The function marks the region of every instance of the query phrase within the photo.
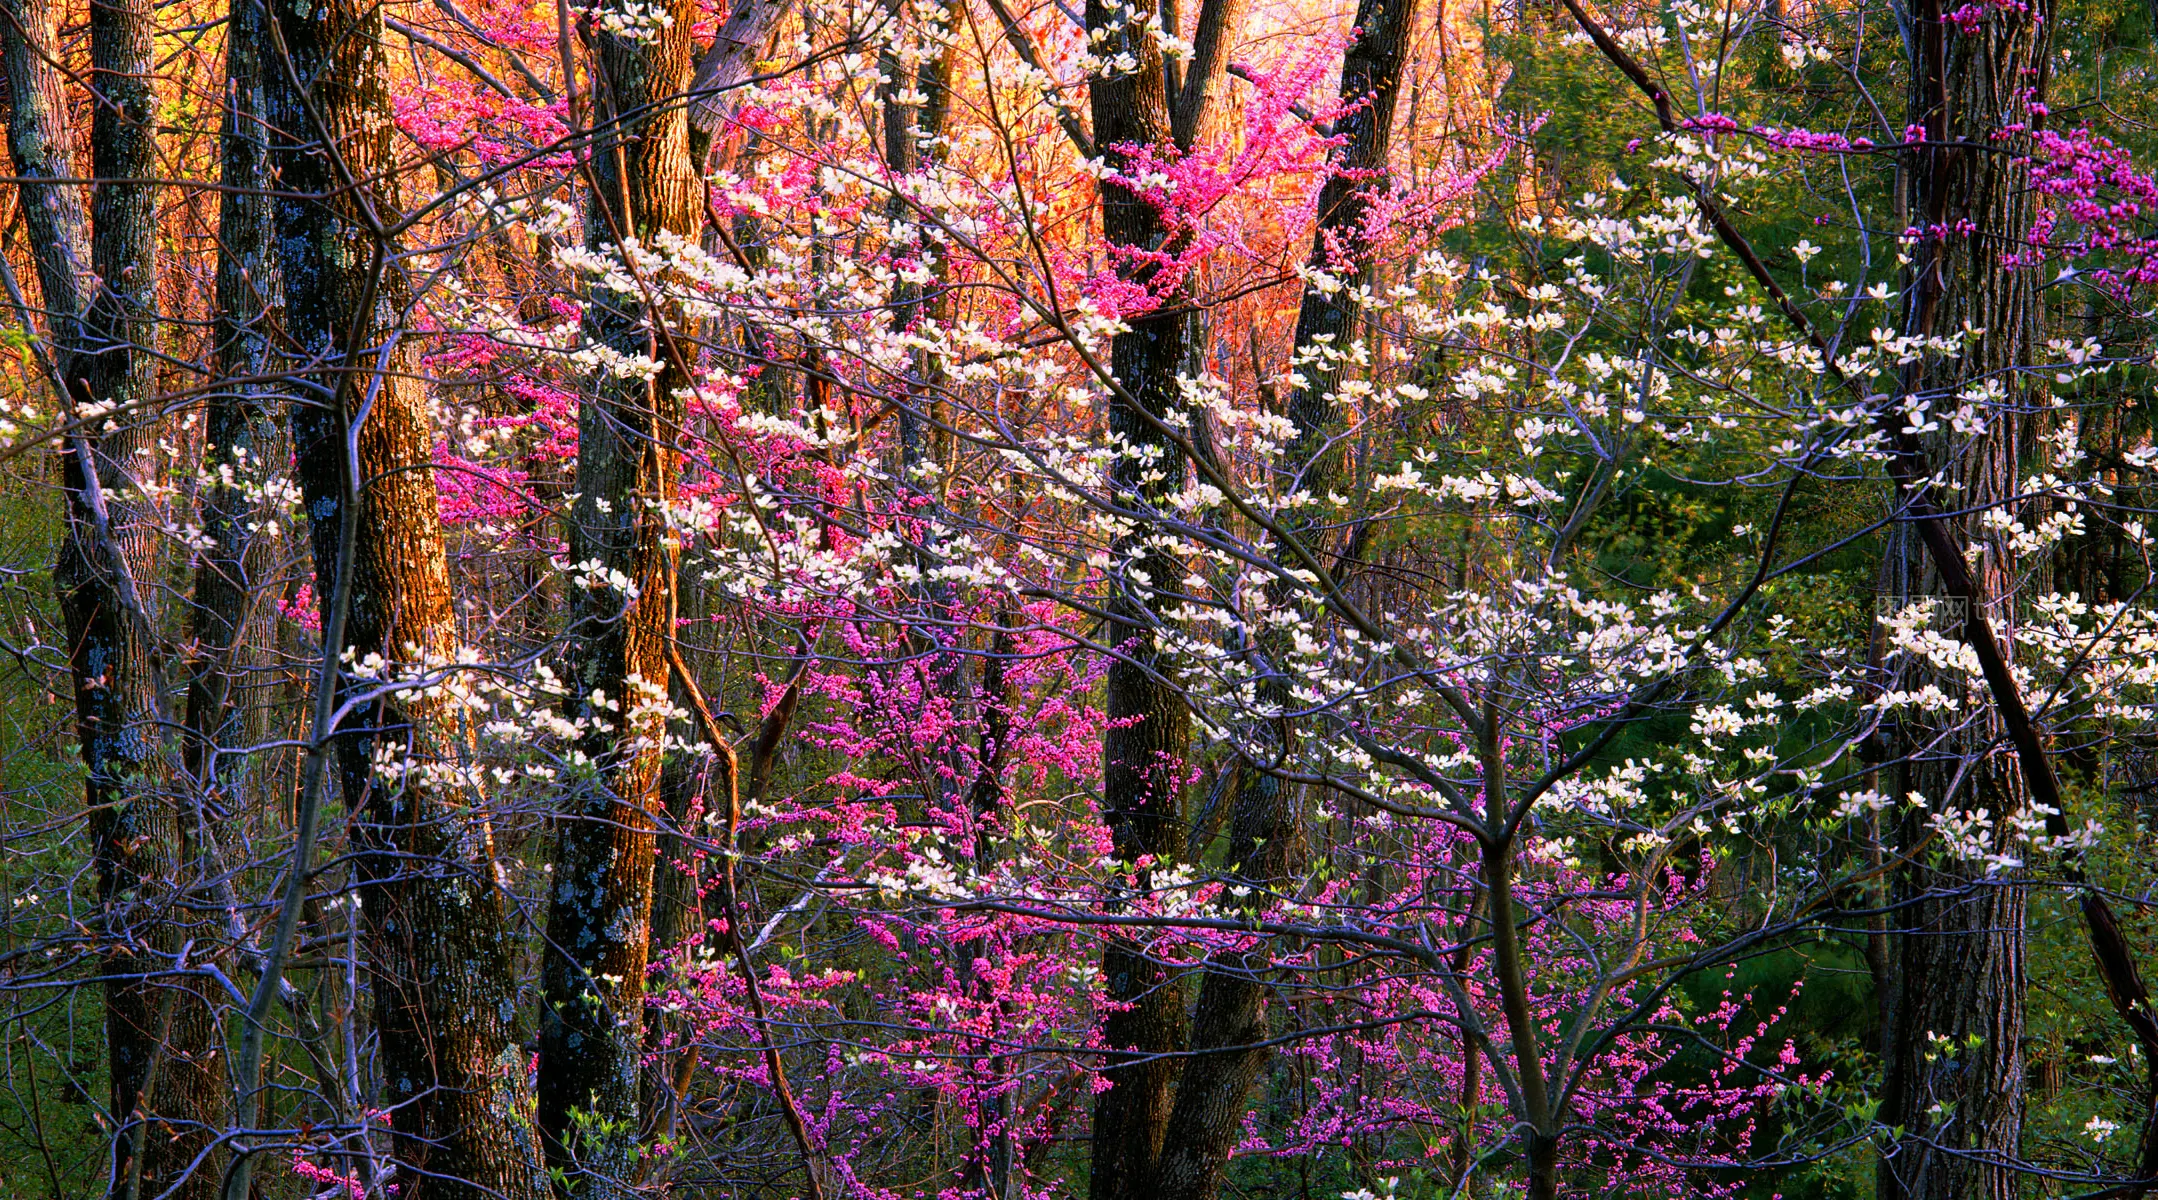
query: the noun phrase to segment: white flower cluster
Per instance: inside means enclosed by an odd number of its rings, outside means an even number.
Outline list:
[[[640,0],[610,0],[607,4],[585,10],[603,33],[635,43],[646,44],[656,43],[674,23],[674,18],[662,2],[645,3]]]

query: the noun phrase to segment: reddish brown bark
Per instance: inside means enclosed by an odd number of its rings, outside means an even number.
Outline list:
[[[581,589],[573,596],[568,634],[570,718],[587,723],[578,743],[593,769],[571,782],[556,829],[543,977],[544,1001],[540,1035],[539,1118],[550,1166],[567,1173],[572,1195],[621,1195],[636,1174],[645,988],[652,919],[655,837],[668,692],[673,542],[662,507],[674,498],[686,364],[671,340],[671,313],[656,295],[665,280],[643,279],[628,294],[601,288],[587,298],[585,335],[621,353],[666,364],[654,378],[594,377],[580,408],[576,493],[567,536],[572,561],[597,564],[631,586]],[[595,38],[593,116],[597,136],[586,167],[593,194],[585,232],[588,246],[601,251],[671,233],[693,241],[702,211],[690,158],[688,114],[674,101],[689,80],[691,7],[675,4],[672,25],[648,41],[603,32]]]
[[[291,381],[296,476],[309,515],[317,594],[330,629],[332,607],[345,603],[345,645],[325,652],[382,661],[384,678],[452,658],[457,642],[433,471],[433,437],[413,349],[401,338],[409,289],[387,258],[386,224],[400,213],[381,10],[363,0],[277,0],[273,31],[283,55],[268,68],[267,109],[280,190],[277,218],[289,352],[305,372]],[[514,939],[498,886],[485,799],[452,771],[466,753],[456,703],[444,696],[391,688],[349,670],[340,681],[340,696],[374,695],[335,729],[339,781],[349,810],[385,1105],[393,1116],[401,1198],[480,1197],[537,1200],[547,1192],[515,1028]],[[377,754],[405,769],[377,773]]]

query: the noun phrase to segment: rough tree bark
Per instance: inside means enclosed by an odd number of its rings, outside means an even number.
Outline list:
[[[672,748],[664,756],[660,774],[650,927],[648,933],[648,962],[655,964],[702,941],[703,917],[701,857],[696,833],[705,811],[701,799],[709,794],[708,779],[714,769],[706,756]],[[697,1060],[689,1041],[693,1024],[683,1013],[649,1012],[642,1033],[643,1067],[639,1106],[643,1139],[673,1136]],[[693,746],[700,734],[689,722],[679,720],[670,727],[674,739]],[[674,709],[687,712],[692,701],[678,681],[669,689]]]
[[[67,624],[90,812],[112,976],[105,985],[112,1107],[116,1121],[114,1191],[127,1196],[163,1174],[133,1157],[136,1128],[153,1105],[152,1069],[180,996],[154,983],[161,959],[179,949],[164,921],[181,865],[176,807],[160,759],[162,692],[154,619],[136,582],[151,578],[156,524],[135,484],[158,478],[155,417],[157,327],[154,127],[150,6],[145,0],[91,5],[92,160],[91,258],[99,283],[88,299],[65,378],[75,415],[89,423],[62,448],[67,529],[55,571]],[[104,423],[91,414],[116,409]]]
[[[584,334],[622,354],[665,364],[653,378],[595,375],[580,408],[576,500],[567,528],[571,561],[596,564],[631,584],[580,588],[573,596],[568,636],[570,718],[588,723],[579,745],[593,765],[590,774],[571,781],[556,828],[540,1042],[539,1117],[549,1164],[568,1173],[572,1195],[626,1195],[636,1172],[644,995],[653,895],[655,828],[668,697],[673,542],[662,506],[674,499],[686,364],[670,341],[670,313],[654,294],[664,281],[647,278],[627,294],[599,287],[588,297]],[[593,119],[596,137],[586,164],[593,196],[587,215],[586,245],[601,251],[634,240],[649,247],[665,231],[693,244],[702,215],[682,94],[689,77],[692,7],[676,2],[671,25],[646,41],[604,32],[595,35]]]
[[[1189,712],[1157,644],[1162,600],[1156,589],[1182,577],[1178,562],[1150,539],[1145,514],[1183,486],[1189,466],[1162,424],[1181,406],[1177,378],[1188,352],[1194,322],[1188,308],[1165,296],[1153,311],[1131,314],[1111,344],[1110,369],[1117,386],[1108,403],[1107,431],[1120,452],[1111,470],[1115,499],[1134,519],[1133,529],[1114,543],[1107,641],[1118,653],[1107,670],[1102,811],[1130,888],[1143,891],[1149,878],[1141,860],[1167,863],[1178,850],[1182,777],[1189,738]],[[1146,1194],[1165,1138],[1175,1060],[1167,1057],[1183,1042],[1184,992],[1176,975],[1147,953],[1142,937],[1110,938],[1103,951],[1105,1083],[1094,1103],[1090,1194],[1094,1200],[1121,1200]],[[1128,56],[1129,68],[1096,76],[1088,88],[1093,138],[1111,169],[1131,169],[1119,146],[1170,147],[1172,134],[1162,52],[1147,26],[1156,11],[1152,0],[1129,5],[1089,0],[1085,14],[1095,53],[1108,64]],[[1104,234],[1114,251],[1160,251],[1170,236],[1159,213],[1144,197],[1106,177],[1099,186]],[[1123,275],[1142,285],[1154,285],[1152,265],[1127,256],[1116,265]]]
[[[1286,490],[1324,496],[1338,472],[1334,399],[1344,363],[1334,352],[1352,342],[1361,313],[1360,290],[1369,282],[1371,249],[1360,234],[1373,192],[1385,190],[1391,129],[1416,6],[1415,0],[1360,0],[1355,19],[1356,36],[1344,50],[1340,97],[1354,105],[1333,131],[1346,139],[1337,170],[1322,187],[1311,264],[1337,274],[1342,286],[1329,291],[1307,285],[1301,298],[1294,343],[1301,381],[1292,392],[1287,412],[1297,431],[1285,454]],[[1190,1042],[1193,1054],[1182,1071],[1151,1196],[1166,1200],[1211,1200],[1220,1193],[1224,1165],[1241,1136],[1248,1093],[1264,1059],[1266,949],[1260,946],[1210,962],[1194,1011]],[[1272,762],[1246,762],[1238,766],[1227,873],[1262,896],[1291,876],[1299,849],[1295,791],[1271,772]],[[1276,672],[1260,683],[1261,700],[1276,711],[1291,708],[1288,680]],[[1286,721],[1269,721],[1257,740],[1264,754],[1291,750]],[[1317,528],[1317,513],[1285,513],[1285,529],[1306,542]],[[1279,635],[1261,634],[1260,649],[1268,663],[1284,652]],[[1286,567],[1297,561],[1285,547],[1276,556]],[[1273,602],[1290,603],[1288,591],[1276,588]]]
[[[1177,560],[1150,536],[1147,515],[1183,486],[1189,466],[1168,427],[1181,405],[1178,375],[1190,358],[1197,325],[1195,314],[1144,255],[1169,249],[1170,231],[1152,203],[1116,181],[1104,178],[1099,188],[1104,236],[1115,252],[1139,252],[1119,259],[1115,267],[1125,278],[1156,291],[1156,308],[1127,317],[1128,328],[1112,339],[1109,368],[1117,387],[1108,401],[1107,430],[1121,452],[1111,471],[1115,495],[1134,523],[1112,546],[1113,582],[1106,638],[1118,653],[1107,671],[1102,812],[1134,890],[1149,886],[1142,860],[1166,864],[1181,849],[1181,779],[1189,742],[1189,713],[1156,638],[1166,581],[1182,578]],[[1107,1087],[1094,1100],[1090,1194],[1097,1200],[1148,1195],[1167,1134],[1176,1051],[1183,1042],[1184,996],[1181,981],[1132,936],[1109,940],[1102,957],[1108,1010],[1102,1022]],[[1153,3],[1130,6],[1090,0],[1084,16],[1097,54],[1112,66],[1089,82],[1091,138],[1112,170],[1129,169],[1130,159],[1119,146],[1174,147],[1179,129],[1200,130],[1216,84],[1194,75],[1173,102],[1162,49],[1148,27],[1156,14]],[[1216,27],[1199,36],[1220,49],[1211,68],[1218,75],[1234,30]],[[1233,18],[1237,4],[1208,5],[1216,23]]]
[[[1150,885],[1143,861],[1169,863],[1182,847],[1181,781],[1189,742],[1190,715],[1156,636],[1170,581],[1182,579],[1181,566],[1153,535],[1149,518],[1186,483],[1189,466],[1170,427],[1182,409],[1179,375],[1192,358],[1199,320],[1175,281],[1160,279],[1153,254],[1175,250],[1163,215],[1145,197],[1108,177],[1098,189],[1103,229],[1122,277],[1155,293],[1155,308],[1126,316],[1127,328],[1112,339],[1109,369],[1116,386],[1107,405],[1108,434],[1120,452],[1110,472],[1114,496],[1133,524],[1111,547],[1112,581],[1106,636],[1117,652],[1106,673],[1103,809],[1116,857],[1136,892]],[[1184,989],[1177,975],[1147,953],[1142,938],[1111,938],[1102,953],[1107,1011],[1101,1023],[1106,1087],[1094,1100],[1090,1194],[1096,1200],[1149,1196],[1167,1132],[1176,1052],[1184,1040]],[[1131,170],[1131,156],[1117,147],[1176,148],[1179,134],[1203,129],[1234,39],[1239,3],[1206,4],[1194,41],[1214,48],[1210,58],[1170,96],[1165,58],[1151,27],[1158,11],[1153,0],[1130,4],[1089,0],[1084,15],[1093,49],[1105,65],[1089,84],[1091,139],[1111,171]],[[1005,12],[999,11],[1017,46],[1026,44]]]
[[[221,187],[211,362],[218,384],[206,403],[203,489],[199,520],[206,545],[198,557],[192,623],[195,657],[188,695],[186,768],[190,777],[219,807],[238,790],[219,754],[239,737],[243,709],[233,699],[241,637],[255,585],[250,575],[248,519],[252,508],[243,487],[268,441],[267,377],[270,371],[269,313],[276,296],[273,244],[274,208],[269,192],[267,129],[264,124],[262,66],[267,14],[259,0],[233,0],[228,16],[226,106],[221,134]]]
[[[90,5],[91,171],[97,180],[85,222],[78,191],[53,181],[76,174],[74,136],[69,124],[50,7],[19,0],[0,12],[11,91],[9,145],[17,167],[52,341],[70,417],[82,422],[61,444],[66,529],[54,573],[67,629],[108,976],[104,985],[113,1138],[111,1192],[129,1198],[151,1191],[202,1197],[216,1188],[214,1174],[187,1170],[208,1137],[223,1091],[212,1005],[198,982],[164,974],[210,953],[217,931],[189,926],[182,903],[188,847],[163,741],[164,699],[156,620],[137,582],[153,577],[157,521],[139,486],[157,481],[157,240],[153,16],[146,0]]]
[[[1993,602],[1964,558],[1966,549],[1923,485],[1934,469],[1919,438],[1906,431],[1902,408],[1890,404],[1875,411],[1875,427],[1893,448],[1889,473],[1903,493],[1902,505],[1944,599],[1961,613],[1952,621],[1984,674],[1990,713],[2014,748],[2020,779],[2051,838],[2070,837],[2062,791],[2048,752],[2045,732],[2034,718],[1991,622]],[[2116,1015],[2130,1028],[2142,1048],[2148,1079],[2158,1084],[2158,1020],[2128,936],[2102,890],[2084,888],[2076,898],[2095,967]],[[1856,396],[1864,395],[1837,362],[1833,347],[1791,298],[1709,189],[1695,182],[1695,202],[1723,245],[1732,251],[1790,325],[1821,355],[1831,382]],[[1655,107],[1659,126],[1668,133],[1680,127],[1671,99],[1638,62],[1574,0],[1563,0],[1571,16],[1597,47]],[[2148,1181],[2158,1177],[2158,1104],[2146,1109],[2135,1180],[2107,1192],[2137,1198],[2151,1190]],[[1939,5],[1931,5],[1928,20],[1937,39],[1928,46],[1913,84],[1948,77],[1930,66],[1947,62]],[[1928,86],[1913,107],[1946,126],[1949,106],[1935,101],[1950,94],[1946,86]],[[1923,267],[1910,282],[1937,300],[1944,274]],[[2086,877],[2080,854],[2063,863],[2065,882],[2078,886]],[[1926,194],[1946,210],[1952,193],[1934,186]],[[2008,79],[2024,68],[2010,57],[2009,69],[1991,72],[1992,79]],[[1932,128],[1923,140],[1949,150],[1939,128]],[[2010,27],[2004,40],[2012,44],[2024,31]],[[1884,1029],[1896,1025],[1891,1009],[1883,1014]],[[1892,1179],[1878,1190],[1891,1195],[1899,1184]],[[2031,61],[2043,61],[2042,46],[2033,45]],[[1914,156],[1936,164],[1924,148]]]
[[[91,278],[86,216],[78,187],[51,182],[76,175],[78,146],[69,114],[64,77],[53,57],[58,41],[53,0],[0,0],[0,65],[8,81],[8,143],[45,310],[48,337],[62,356],[72,348]]]
[[[2026,889],[2012,872],[1988,876],[1984,864],[1924,853],[1897,874],[1881,1121],[1906,1133],[1880,1164],[1880,1193],[1901,1200],[2010,1200],[2015,1194],[2023,1108],[2024,928]],[[1959,355],[1912,366],[1903,389],[1947,406],[1966,387],[1997,381],[2012,398],[2023,391],[2017,367],[2030,359],[2039,311],[2034,279],[2002,262],[2006,248],[2023,246],[2033,216],[2019,156],[1981,150],[2001,127],[2028,119],[2021,105],[2046,56],[2050,23],[2007,12],[1966,33],[1945,19],[1936,0],[1924,0],[1912,14],[1913,67],[1910,124],[1926,131],[1923,143],[1906,152],[1901,174],[1911,224],[1937,231],[1914,248],[1904,316],[1907,333],[1946,335],[1967,327],[1985,330]],[[2028,807],[2028,792],[2013,762],[1995,748],[2006,744],[2002,722],[1984,687],[1968,680],[1933,679],[1966,702],[1936,725],[1905,730],[1905,787],[1926,797],[1933,812],[1948,806],[1990,813],[2004,838],[2008,815]],[[1953,450],[1944,439],[1926,455],[1956,488],[1933,507],[1974,514],[1951,521],[1956,544],[1985,547],[1973,573],[2004,645],[2013,645],[2015,565],[2006,538],[1984,531],[1975,514],[2012,502],[2033,431],[2023,418],[1996,412],[1984,434]],[[1915,539],[1898,539],[1907,547],[1901,601],[1943,595],[1942,581]],[[1900,846],[1918,845],[1928,812],[1915,811],[1902,824]],[[1954,233],[1965,220],[1983,236]]]
[[[692,97],[691,122],[706,142],[707,153],[722,152],[725,140],[720,136],[734,109],[727,94],[750,80],[759,54],[792,7],[792,0],[736,0],[705,51],[700,55],[689,89]]]
[[[224,756],[246,738],[245,705],[235,698],[234,687],[245,670],[245,632],[256,587],[250,560],[252,504],[244,488],[272,440],[269,426],[270,314],[276,299],[274,205],[269,192],[268,130],[264,122],[263,64],[269,18],[261,0],[233,0],[228,9],[224,114],[220,138],[220,204],[211,361],[217,384],[205,403],[204,482],[198,512],[205,546],[198,552],[191,619],[192,645],[183,764],[197,799],[192,816],[202,844],[196,857],[207,875],[220,869],[212,825],[243,792],[246,758]]]
[[[389,676],[453,658],[457,642],[432,464],[433,439],[415,357],[401,337],[409,286],[389,264],[385,224],[400,216],[381,10],[365,0],[274,0],[264,102],[278,187],[277,238],[292,370],[291,421],[298,483],[309,515],[317,597],[326,616],[346,588],[347,644],[324,652],[384,661]],[[515,1036],[514,942],[496,880],[490,829],[480,795],[455,768],[465,748],[457,702],[444,695],[386,688],[354,669],[340,678],[341,695],[372,697],[335,730],[339,780],[349,809],[384,1100],[393,1117],[401,1197],[537,1200],[548,1192]],[[354,522],[349,561],[341,553],[345,522]],[[376,756],[406,768],[377,772]]]
[[[1171,107],[1171,133],[1177,147],[1187,150],[1213,135],[1225,108],[1223,93],[1227,85],[1230,56],[1250,0],[1203,0],[1194,31],[1191,60],[1182,70],[1164,76]],[[1173,22],[1173,10],[1165,4],[1163,11],[1165,23]]]
[[[223,859],[214,832],[216,820],[231,811],[242,782],[221,753],[243,740],[243,707],[232,698],[252,588],[248,567],[250,505],[240,484],[257,463],[256,447],[267,438],[263,380],[269,370],[268,314],[274,293],[273,208],[269,193],[267,132],[263,124],[262,65],[268,15],[259,0],[234,0],[227,12],[225,107],[220,140],[221,198],[211,367],[220,383],[207,401],[204,454],[205,482],[198,513],[206,545],[198,552],[191,623],[193,639],[182,763],[193,803],[183,820],[194,841],[187,865],[203,880],[223,877]],[[194,1111],[207,1129],[222,1123],[228,1080],[227,1059],[218,1053],[207,1057]],[[222,1030],[203,1020],[205,1039],[222,1044]],[[218,1185],[214,1163],[205,1172],[205,1196]]]

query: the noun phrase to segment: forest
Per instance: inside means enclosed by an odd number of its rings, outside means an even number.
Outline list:
[[[2131,1200],[2158,1192],[2158,598],[2158,5],[2136,0],[1328,0],[1324,0],[0,0],[0,1198],[11,1200]]]

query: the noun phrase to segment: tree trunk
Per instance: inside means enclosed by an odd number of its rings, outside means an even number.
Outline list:
[[[140,583],[154,576],[158,524],[145,493],[161,477],[156,416],[158,317],[153,16],[148,0],[91,4],[92,174],[90,261],[98,281],[77,322],[55,312],[68,398],[76,414],[111,413],[65,441],[61,454],[67,525],[55,572],[66,622],[110,975],[104,986],[114,1136],[112,1193],[126,1198],[172,1191],[183,1197],[209,1196],[218,1183],[213,1172],[188,1172],[195,1153],[205,1146],[223,1091],[212,1001],[198,981],[160,976],[184,967],[188,943],[215,946],[217,931],[182,928],[186,850],[163,739],[164,692],[156,622]],[[68,174],[64,109],[49,114],[54,124],[22,131],[18,160],[49,154],[39,167]],[[69,288],[66,260],[81,260],[65,242],[39,255],[48,303]],[[57,232],[79,223],[53,187],[28,208]],[[64,102],[53,79],[23,81],[47,103]]]
[[[10,81],[8,135],[44,305],[53,370],[68,401],[114,406],[112,421],[67,440],[62,449],[66,530],[55,573],[67,630],[94,856],[113,977],[105,982],[110,1109],[116,1120],[109,1188],[117,1196],[169,1193],[185,1200],[215,1193],[215,1171],[188,1172],[210,1135],[225,1093],[212,1002],[199,981],[158,976],[184,967],[182,947],[218,945],[217,931],[184,928],[177,919],[187,849],[161,755],[163,698],[154,622],[135,583],[150,576],[155,525],[131,483],[137,472],[155,481],[156,298],[155,159],[151,9],[146,5],[92,5],[93,174],[113,181],[95,189],[95,245],[76,186],[52,182],[77,175],[75,138],[59,69],[53,10],[44,0],[7,0],[0,8],[0,56]]]
[[[1371,248],[1359,236],[1372,193],[1385,191],[1391,129],[1416,0],[1360,0],[1355,20],[1356,35],[1344,51],[1340,96],[1345,102],[1369,102],[1351,109],[1334,132],[1346,138],[1339,165],[1322,188],[1311,262],[1339,273],[1348,257],[1342,288],[1329,292],[1306,286],[1301,299],[1294,346],[1304,381],[1294,390],[1288,411],[1297,433],[1287,451],[1284,490],[1324,495],[1337,473],[1339,456],[1327,448],[1334,431],[1333,397],[1341,375],[1341,358],[1323,355],[1350,342],[1361,314],[1360,289],[1369,280]],[[1264,973],[1269,956],[1260,945],[1242,953],[1225,954],[1209,965],[1194,1014],[1190,1047],[1195,1051],[1179,1081],[1153,1194],[1164,1200],[1212,1200],[1219,1193],[1224,1165],[1241,1135],[1249,1091],[1265,1058]],[[1294,873],[1299,835],[1296,795],[1262,763],[1246,761],[1238,766],[1228,863],[1230,875],[1254,889],[1276,889]],[[1290,731],[1262,712],[1256,739],[1263,755],[1287,751]],[[1260,684],[1260,697],[1274,712],[1291,708],[1287,678],[1271,670]],[[1286,526],[1298,539],[1307,539],[1316,524],[1310,512],[1289,512]],[[1279,634],[1261,633],[1261,649],[1269,666],[1287,650]],[[1275,557],[1285,568],[1303,565],[1285,545]],[[1272,603],[1291,603],[1287,589],[1270,589]],[[1264,890],[1252,902],[1264,904]]]
[[[1102,810],[1119,864],[1168,863],[1179,846],[1181,780],[1189,737],[1189,713],[1157,646],[1162,603],[1154,589],[1183,577],[1177,561],[1147,539],[1146,515],[1184,485],[1188,463],[1160,424],[1180,406],[1177,375],[1186,358],[1193,322],[1188,310],[1164,296],[1153,311],[1129,314],[1127,329],[1113,337],[1109,366],[1119,389],[1108,400],[1107,429],[1121,451],[1110,470],[1115,502],[1134,514],[1136,529],[1113,544],[1107,639],[1119,654],[1107,669]],[[1102,955],[1107,1011],[1102,1022],[1105,1088],[1094,1100],[1090,1193],[1094,1200],[1122,1200],[1147,1194],[1165,1137],[1175,1060],[1162,1057],[1181,1045],[1184,1014],[1181,982],[1135,936],[1111,936]],[[1129,70],[1094,78],[1089,88],[1094,141],[1111,169],[1131,168],[1120,146],[1172,146],[1162,53],[1148,27],[1153,0],[1127,5],[1088,0],[1087,27],[1103,39],[1093,50],[1108,63],[1129,55]],[[1159,252],[1169,235],[1150,201],[1113,180],[1103,178],[1099,192],[1104,233],[1113,251]],[[1124,276],[1144,285],[1155,282],[1152,266],[1126,258],[1116,264]],[[1144,890],[1150,873],[1136,869],[1130,886]]]
[[[289,59],[266,70],[266,107],[281,195],[276,205],[286,333],[299,366],[291,411],[296,475],[310,519],[317,597],[326,618],[345,590],[347,646],[324,648],[362,665],[339,680],[342,696],[379,689],[379,679],[452,660],[457,644],[432,463],[433,440],[417,360],[400,336],[410,290],[388,260],[383,224],[399,216],[381,11],[361,0],[277,0],[274,31]],[[453,1197],[535,1199],[547,1195],[515,1025],[514,954],[485,809],[459,765],[467,750],[455,700],[402,689],[388,692],[348,717],[336,731],[339,780],[350,810],[384,1099],[396,1137],[400,1199]]]
[[[2028,272],[2002,265],[2003,247],[2022,247],[2032,219],[2023,169],[2015,155],[1982,150],[2002,126],[2025,120],[2024,92],[2045,60],[2049,31],[2025,14],[1998,12],[1969,34],[1944,19],[1937,0],[1927,0],[1915,14],[1911,125],[1925,129],[1924,145],[1907,151],[1903,171],[1910,222],[1923,230],[1906,293],[1907,332],[1947,335],[1967,326],[1985,330],[1960,356],[1916,365],[1905,377],[1905,390],[1952,409],[1963,388],[1991,379],[2009,386],[2011,402],[1993,409],[1986,433],[1953,448],[1941,436],[1927,454],[1957,489],[1933,507],[1976,514],[2012,501],[2031,431],[2015,412],[2016,366],[2027,362],[2037,324],[2037,297]],[[1880,1120],[1907,1133],[1880,1165],[1880,1195],[1905,1200],[2008,1200],[2015,1195],[2024,1091],[2024,885],[2013,871],[1988,874],[1985,864],[1934,853],[1903,869],[1896,878],[1890,1019],[1884,1031],[1884,1093]],[[1933,679],[1964,704],[1905,737],[1907,789],[1924,795],[1931,813],[1950,807],[1991,813],[2004,851],[2009,815],[2028,807],[2024,778],[1994,749],[2006,739],[1984,686],[1966,679]],[[1955,544],[1985,546],[1974,572],[2002,646],[2013,647],[2015,566],[2006,540],[1971,518],[1957,518]],[[1943,593],[1940,577],[1914,549],[1903,570],[1905,602]],[[1925,833],[1923,810],[1903,821],[1901,847],[1914,847]],[[1951,629],[1961,623],[1956,612],[1944,609],[1935,623]],[[1967,219],[1984,238],[1956,232]]]
[[[268,439],[260,379],[270,370],[266,323],[273,291],[273,207],[269,196],[261,66],[265,49],[267,12],[257,0],[234,0],[229,9],[220,174],[223,188],[219,218],[212,365],[222,383],[208,399],[204,450],[205,484],[199,512],[205,545],[198,553],[191,624],[194,644],[182,760],[193,804],[182,820],[192,843],[183,858],[202,880],[227,877],[213,830],[241,794],[241,782],[220,754],[245,740],[241,707],[232,700],[252,586],[248,571],[250,506],[240,484],[259,468],[259,446]],[[209,1054],[194,1070],[188,1110],[205,1123],[205,1132],[222,1124],[228,1081],[225,1054]],[[224,1037],[203,996],[199,1026],[204,1043],[222,1046]],[[215,1192],[220,1171],[204,1170],[204,1196]],[[237,914],[228,886],[216,898]],[[183,1147],[192,1155],[208,1138],[198,1136]]]
[[[74,177],[78,168],[75,131],[70,121],[64,77],[55,64],[58,42],[53,0],[0,0],[0,66],[8,78],[8,142],[45,311],[48,336],[63,355],[72,348],[92,277],[88,251],[86,217],[79,188],[50,181]]]
[[[225,110],[221,135],[221,185],[212,362],[219,384],[206,403],[205,475],[199,520],[206,543],[196,567],[193,624],[196,659],[188,697],[188,773],[217,806],[238,793],[238,780],[227,780],[220,752],[240,738],[242,707],[234,702],[233,683],[240,666],[236,656],[255,585],[248,562],[250,504],[241,485],[258,469],[269,436],[264,379],[271,370],[267,320],[277,293],[273,252],[274,208],[269,192],[267,129],[264,125],[262,63],[266,49],[266,12],[260,0],[232,0],[227,27]]]
[[[1214,135],[1226,108],[1224,94],[1229,76],[1227,69],[1249,0],[1203,0],[1196,24],[1188,70],[1165,79],[1165,86],[1176,89],[1168,96],[1172,109],[1172,135],[1178,148],[1188,150]],[[1165,22],[1171,11],[1165,6]]]
[[[701,943],[703,931],[701,857],[697,849],[697,833],[706,810],[701,801],[712,762],[702,754],[671,750],[664,756],[658,793],[660,810],[656,840],[648,961],[657,963]],[[697,1057],[688,1043],[692,1023],[680,1013],[651,1012],[644,1027],[640,1110],[645,1138],[672,1136]],[[686,723],[676,723],[675,737],[694,745],[700,734]],[[676,710],[687,710],[692,703],[677,681],[671,692]]]
[[[733,112],[732,98],[726,94],[750,81],[759,55],[792,7],[792,0],[738,0],[730,8],[726,19],[715,31],[713,40],[699,58],[689,90],[692,98],[691,120],[705,141],[700,158],[724,150],[723,127]]]
[[[568,1172],[573,1195],[625,1195],[635,1173],[644,997],[653,898],[654,840],[668,695],[673,539],[662,507],[675,499],[685,364],[670,344],[669,309],[654,302],[663,280],[649,279],[629,294],[597,286],[586,302],[585,335],[619,353],[666,364],[653,379],[597,374],[580,409],[576,502],[567,531],[572,562],[595,563],[631,585],[581,588],[573,595],[568,640],[571,679],[568,716],[589,724],[579,743],[593,769],[570,783],[555,839],[540,1045],[539,1114],[550,1166]],[[605,32],[596,35],[594,124],[601,133],[586,164],[594,194],[587,216],[586,245],[606,251],[632,240],[651,246],[664,231],[693,244],[700,212],[684,111],[673,103],[689,78],[692,8],[676,3],[671,25],[648,42]]]

